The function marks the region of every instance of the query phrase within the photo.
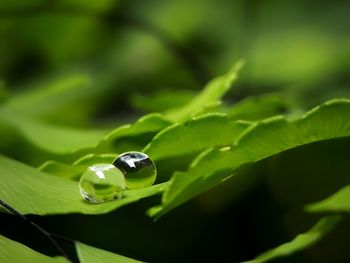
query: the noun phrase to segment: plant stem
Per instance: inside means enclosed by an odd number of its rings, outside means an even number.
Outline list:
[[[2,200],[0,198],[0,205],[16,216],[20,218],[34,227],[49,239],[50,242],[54,245],[58,252],[70,262],[73,262],[68,255],[63,249],[56,241],[55,238],[63,240],[68,241],[73,244],[75,241],[65,237],[51,233],[45,230],[45,229],[38,225],[27,217],[11,206]]]

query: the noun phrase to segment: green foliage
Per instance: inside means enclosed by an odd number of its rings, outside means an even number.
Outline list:
[[[46,215],[84,214],[95,215],[108,213],[127,205],[152,196],[161,195],[161,203],[147,210],[148,215],[158,219],[168,212],[208,190],[237,176],[244,165],[256,163],[294,148],[313,143],[350,137],[350,99],[336,99],[330,100],[301,115],[301,110],[291,103],[282,92],[248,97],[233,105],[223,102],[223,96],[228,94],[243,64],[241,60],[227,73],[212,80],[197,94],[189,90],[177,94],[172,91],[159,92],[147,97],[133,97],[133,103],[137,108],[150,112],[155,111],[139,118],[131,124],[117,125],[115,121],[87,128],[91,115],[95,110],[94,100],[99,93],[91,87],[90,80],[84,75],[62,78],[48,85],[4,97],[4,102],[0,107],[0,132],[2,136],[0,147],[3,151],[0,161],[0,199],[23,214]],[[99,204],[91,204],[84,200],[79,192],[78,181],[82,173],[90,166],[97,163],[110,163],[124,150],[142,150],[153,159],[163,173],[154,186],[133,190],[126,190],[123,198]],[[338,213],[350,212],[349,200],[350,194],[349,186],[345,186],[340,191],[322,201],[299,208],[310,214],[331,213],[336,215],[321,218],[310,230],[290,241],[262,254],[250,262],[264,262],[291,255],[314,245],[336,227],[341,218]],[[0,262],[31,262],[66,262],[63,258],[49,258],[6,238],[0,236]],[[77,242],[76,248],[80,262],[140,262]],[[230,182],[230,192],[239,195],[249,191],[253,184],[263,178],[259,176],[244,178],[244,183]],[[29,154],[43,161],[39,168],[34,168],[30,158],[22,157]],[[18,141],[27,146],[17,149],[11,144]],[[76,104],[82,105],[76,112]]]
[[[21,229],[9,211],[4,208],[6,204],[25,216],[17,215],[18,221],[32,221],[46,228],[83,241],[71,240],[68,254],[81,263],[100,262],[141,262],[108,251],[113,251],[152,262],[197,262],[205,261],[232,262],[253,259],[247,262],[350,262],[348,245],[350,229],[347,215],[350,211],[349,147],[350,143],[350,75],[349,1],[240,1],[188,0],[166,1],[67,0],[57,1],[31,0],[0,1],[0,201],[5,203],[0,208],[0,263],[69,262],[50,245],[39,250],[39,238]],[[100,204],[90,204],[79,193],[79,178],[89,166],[99,163],[112,163],[118,155],[127,151],[142,151],[148,154],[158,167],[158,176],[153,186],[126,191],[123,198]],[[221,74],[242,56],[247,63],[242,72],[243,60],[239,60],[227,73]],[[59,244],[71,239],[55,235]],[[107,250],[88,246],[85,242]]]
[[[163,196],[162,205],[150,210],[150,214],[158,217],[163,214],[189,199],[217,184],[234,173],[236,169],[244,164],[255,162],[289,149],[306,144],[318,141],[350,136],[349,122],[350,118],[350,101],[346,100],[335,100],[326,103],[308,112],[300,119],[289,121],[285,118],[280,116],[264,120],[253,124],[241,134],[235,142],[231,144],[231,148],[225,149],[213,149],[205,152],[198,157],[192,164],[189,170],[185,172],[175,172]]]

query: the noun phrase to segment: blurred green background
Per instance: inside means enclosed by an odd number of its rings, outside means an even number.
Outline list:
[[[177,1],[131,0],[127,1],[105,0],[48,1],[36,0],[0,1],[0,99],[2,103],[13,104],[23,114],[51,123],[76,127],[92,127],[109,128],[131,121],[148,112],[160,111],[180,105],[190,99],[210,79],[227,71],[236,60],[243,58],[246,62],[238,82],[226,97],[227,102],[236,103],[247,97],[273,93],[284,99],[280,110],[297,113],[335,97],[350,97],[350,2],[345,0],[325,1],[298,0],[294,1],[261,0],[233,1],[225,0]],[[249,178],[261,177],[267,179],[252,183],[248,193],[233,194],[229,191],[231,183],[249,184],[250,180],[231,180],[186,204],[155,223],[143,214],[146,209],[160,200],[158,196],[127,207],[107,215],[97,216],[67,215],[63,216],[33,217],[46,228],[98,247],[142,260],[154,262],[236,262],[250,259],[258,254],[287,240],[309,227],[317,218],[303,215],[298,207],[334,192],[342,185],[350,182],[348,162],[350,154],[350,140],[336,140],[331,142],[319,143],[292,150],[251,167],[244,167],[239,174]],[[345,223],[339,231],[315,247],[282,262],[350,262],[350,254],[345,245],[350,236],[349,227]],[[56,253],[39,234],[23,225],[13,217],[4,215],[0,228],[2,234],[12,237],[46,254]],[[4,153],[33,165],[38,165],[42,162],[20,144],[14,151],[6,147],[7,140],[1,142]],[[46,93],[58,94],[56,99],[43,104]],[[33,108],[25,106],[28,96],[32,98]],[[16,103],[7,100],[16,96]]]

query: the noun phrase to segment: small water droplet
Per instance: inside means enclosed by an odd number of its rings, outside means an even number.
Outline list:
[[[117,198],[121,198],[126,187],[125,183],[125,179],[123,173],[117,168],[111,164],[95,164],[95,165],[88,167],[81,177],[79,182],[80,192],[85,199],[93,203],[100,203],[113,200]]]
[[[154,163],[145,153],[137,152],[127,152],[118,156],[118,158],[113,162],[113,166],[114,165],[124,173],[127,188],[131,189],[135,189],[147,187],[153,185],[156,179],[157,171]]]

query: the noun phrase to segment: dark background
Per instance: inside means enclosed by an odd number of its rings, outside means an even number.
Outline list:
[[[219,0],[189,1],[143,1],[139,0],[121,1],[104,0],[66,1],[16,0],[0,2],[0,98],[40,85],[79,74],[88,75],[92,82],[72,99],[83,114],[68,114],[64,116],[50,116],[50,122],[80,127],[108,126],[111,120],[121,123],[134,120],[139,116],[152,110],[152,104],[143,103],[162,90],[185,95],[175,100],[184,101],[201,89],[208,80],[227,71],[235,61],[243,57],[247,63],[238,82],[225,99],[232,104],[248,96],[275,92],[284,93],[292,110],[307,109],[333,97],[349,97],[350,45],[350,1],[287,1],[257,0],[239,1]],[[146,209],[159,202],[159,197],[153,197],[120,209],[110,214],[95,216],[73,215],[39,217],[31,216],[33,220],[49,230],[97,247],[141,260],[155,262],[236,262],[251,259],[260,253],[289,240],[311,226],[318,218],[303,213],[301,207],[305,204],[324,198],[350,181],[349,172],[350,140],[334,140],[297,148],[239,170],[237,179],[232,179],[176,209],[156,222],[145,215]],[[350,262],[350,255],[347,246],[350,234],[347,221],[319,244],[280,262]],[[48,255],[55,255],[56,251],[41,234],[13,216],[0,214],[0,233]],[[237,183],[249,184],[249,180],[240,182],[240,176],[262,180],[252,180],[248,192],[230,193],[230,184]],[[30,163],[29,158],[13,155]],[[168,101],[166,107],[173,102],[176,107],[176,101]],[[68,244],[67,249],[74,253]]]

